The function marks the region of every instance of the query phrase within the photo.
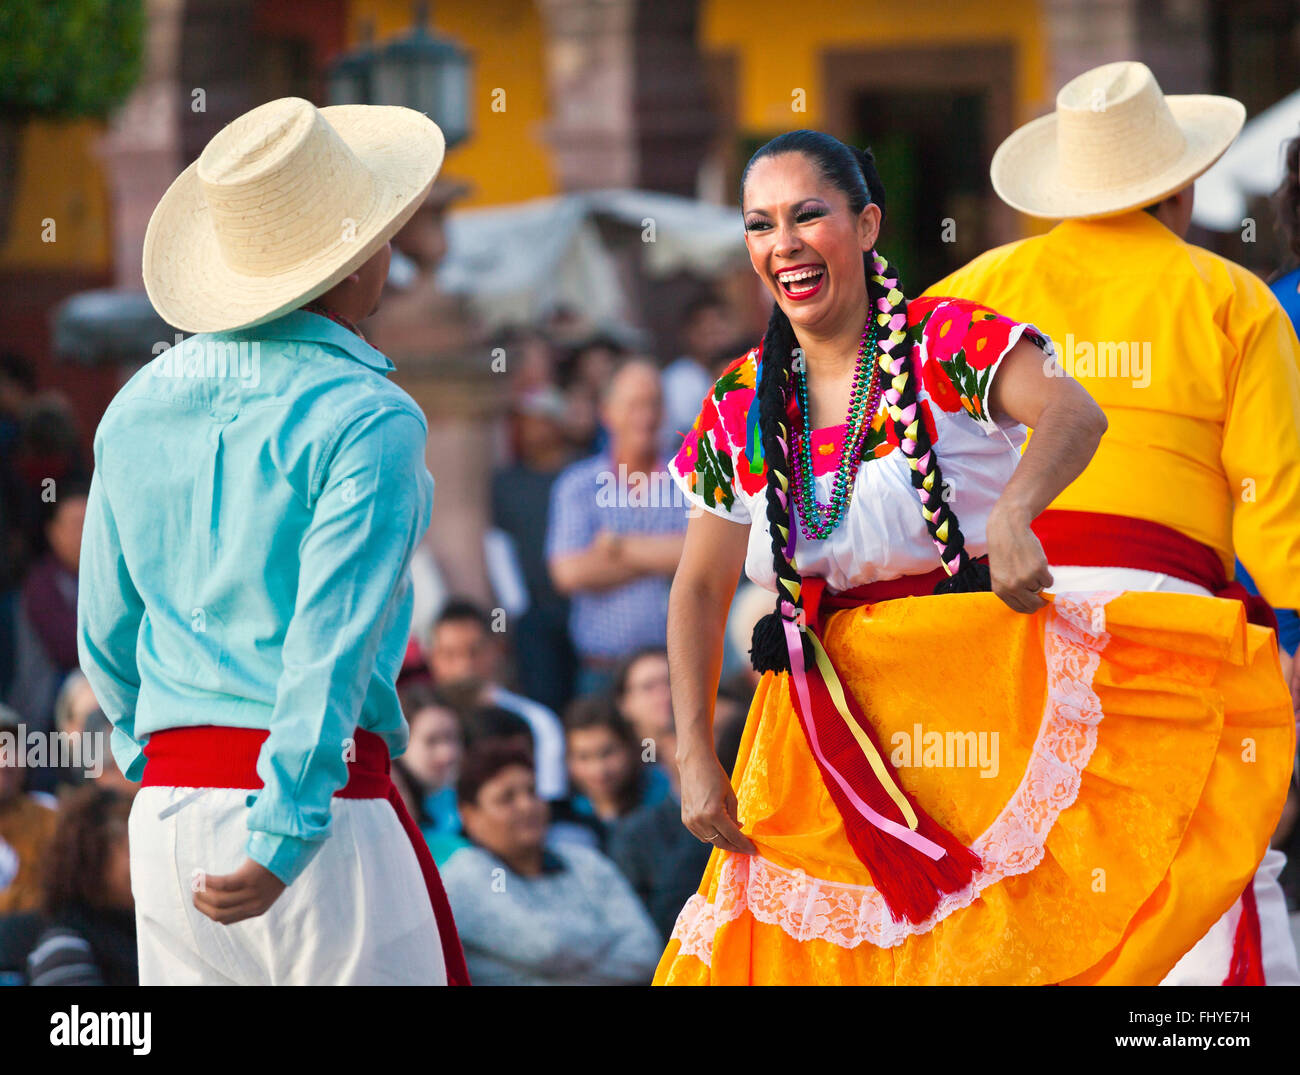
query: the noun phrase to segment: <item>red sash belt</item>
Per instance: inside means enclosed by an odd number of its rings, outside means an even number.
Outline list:
[[[1215,596],[1243,601],[1249,622],[1277,630],[1276,615],[1266,600],[1249,592],[1238,580],[1228,581],[1222,560],[1213,549],[1174,529],[1158,523],[1114,514],[1050,509],[1042,513],[1032,524],[1051,565],[1130,568],[1161,573],[1203,586]]]
[[[908,575],[866,584],[844,591],[830,591],[825,588],[825,579],[817,576],[805,576],[802,595],[807,622],[814,625],[820,636],[824,618],[832,612],[905,597],[933,595],[935,587],[949,576],[943,568],[937,568],[929,573],[917,575]],[[987,563],[987,556],[980,556],[976,561]]]
[[[208,726],[166,729],[150,735],[144,748],[146,763],[141,786],[202,787],[259,789],[264,785],[257,772],[257,762],[268,731],[260,729]],[[389,752],[382,737],[359,728],[355,734],[355,759],[348,762],[348,783],[335,792],[336,797],[358,799],[385,799],[393,806],[419,861],[439,931],[449,985],[470,985],[468,971],[447,897],[428,846],[391,780]]]

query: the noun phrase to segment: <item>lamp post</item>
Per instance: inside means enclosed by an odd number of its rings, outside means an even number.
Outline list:
[[[427,26],[429,4],[415,4],[415,26],[409,33],[377,49],[370,45],[368,30],[361,46],[338,60],[328,73],[330,104],[364,103],[410,107],[427,115],[441,128],[449,149],[469,137],[469,54],[456,41],[431,33]]]
[[[357,49],[340,57],[330,68],[327,75],[329,105],[351,105],[372,103],[371,75],[376,54],[371,42],[373,31],[373,22],[368,19],[361,24],[361,42]]]

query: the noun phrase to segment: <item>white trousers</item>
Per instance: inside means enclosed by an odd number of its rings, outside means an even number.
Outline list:
[[[1284,893],[1277,879],[1286,862],[1286,856],[1279,850],[1269,848],[1257,870],[1253,884],[1259,918],[1265,981],[1266,985],[1300,985],[1300,970],[1295,943],[1290,930]],[[1185,954],[1160,984],[1165,985],[1221,985],[1230,969],[1236,930],[1243,909],[1240,897],[1200,941]],[[1099,568],[1050,565],[1054,581],[1052,592],[1107,590],[1169,591],[1213,596],[1205,588],[1171,576],[1130,568]]]
[[[129,822],[130,866],[136,913],[141,985],[447,984],[438,929],[416,856],[391,804],[383,799],[333,799],[331,834],[306,868],[263,915],[225,926],[210,919],[192,904],[196,876],[230,874],[246,860],[247,789],[143,787],[134,799]]]

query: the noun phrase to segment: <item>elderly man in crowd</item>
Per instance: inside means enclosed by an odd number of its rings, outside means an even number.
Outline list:
[[[663,406],[659,372],[650,362],[633,357],[619,366],[608,382],[601,403],[601,419],[609,434],[608,450],[568,467],[558,478],[552,493],[547,543],[550,572],[558,590],[571,598],[570,629],[581,663],[577,686],[579,695],[609,688],[620,658],[638,647],[662,643],[666,635],[668,587],[681,553],[687,512],[676,496],[658,449]]]

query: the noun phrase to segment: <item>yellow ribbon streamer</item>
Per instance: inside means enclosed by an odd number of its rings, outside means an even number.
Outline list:
[[[911,805],[889,775],[879,754],[871,740],[857,723],[848,707],[839,678],[829,657],[822,646],[814,631],[806,629],[805,634],[811,641],[816,662],[837,709],[863,752],[881,784],[902,813],[910,830],[916,831],[919,819]]]

